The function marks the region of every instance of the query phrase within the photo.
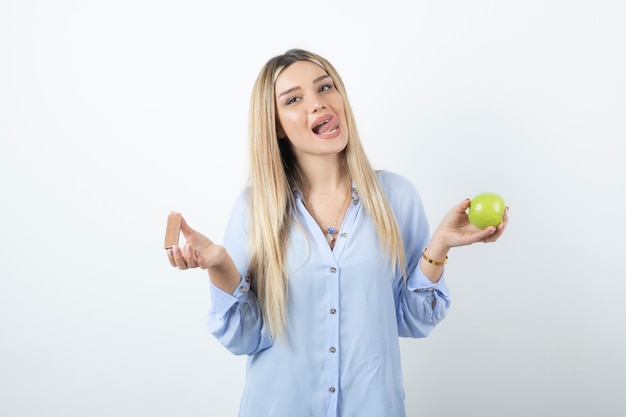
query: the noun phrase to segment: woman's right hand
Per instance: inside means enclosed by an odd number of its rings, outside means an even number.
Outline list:
[[[186,243],[182,246],[174,246],[167,250],[168,259],[172,267],[176,267],[182,270],[199,267],[202,269],[207,269],[215,266],[219,266],[224,259],[225,251],[223,247],[215,244],[205,236],[190,227],[186,222],[184,218],[181,219],[181,229]]]
[[[198,267],[207,271],[211,280],[215,286],[231,294],[235,291],[241,279],[237,269],[232,259],[223,246],[215,244],[205,236],[190,227],[183,217],[181,220],[181,231],[185,239],[185,243],[182,247],[174,246],[167,250],[168,259],[172,267],[176,267],[181,270]]]

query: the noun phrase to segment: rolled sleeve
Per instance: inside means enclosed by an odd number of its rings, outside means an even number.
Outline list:
[[[216,317],[224,318],[233,306],[238,303],[244,303],[248,302],[250,286],[248,282],[244,279],[242,279],[234,293],[230,294],[217,287],[212,283],[210,283],[211,289],[211,293],[212,311]]]
[[[411,276],[407,281],[407,287],[409,291],[424,292],[431,292],[435,291],[442,297],[449,299],[449,289],[445,279],[445,270],[438,282],[434,283],[429,279],[419,269],[419,272]]]
[[[250,284],[246,278],[242,278],[234,293],[230,294],[211,284],[211,296],[212,304],[208,314],[207,324],[210,331],[228,350],[237,355],[252,354],[271,346],[271,340],[264,328],[259,304],[254,292],[250,291]]]
[[[399,314],[398,321],[399,335],[405,337],[426,337],[435,326],[446,317],[450,306],[449,290],[443,274],[438,283],[434,283],[428,279],[418,266],[414,271],[407,279],[406,286],[402,285],[400,291],[403,295],[397,298],[401,300],[397,309]]]

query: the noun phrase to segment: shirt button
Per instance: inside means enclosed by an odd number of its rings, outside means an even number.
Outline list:
[[[336,352],[336,348],[334,347],[332,347],[328,350],[332,353],[335,353]]]
[[[241,286],[239,289],[240,292],[242,293],[246,293],[248,289],[246,286]]]
[[[341,234],[341,237],[346,238],[348,234],[344,232],[344,233]]]
[[[246,275],[245,280],[245,282],[250,282],[250,276],[248,275]]]
[[[330,270],[331,273],[336,273],[337,271],[338,270],[334,267],[331,267]]]
[[[333,393],[336,391],[335,387],[331,386],[329,389],[330,392]]]
[[[336,314],[336,310],[335,308],[331,308],[330,311],[331,314]]]

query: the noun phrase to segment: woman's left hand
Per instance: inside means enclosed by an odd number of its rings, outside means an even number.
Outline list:
[[[470,222],[468,216],[467,211],[470,205],[470,199],[465,199],[447,213],[433,234],[432,240],[435,240],[443,246],[450,248],[460,246],[469,245],[478,242],[482,242],[486,243],[498,240],[505,230],[508,222],[508,206],[505,208],[502,221],[497,227],[489,226],[483,230],[479,229]]]

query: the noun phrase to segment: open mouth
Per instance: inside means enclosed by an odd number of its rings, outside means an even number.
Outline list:
[[[317,121],[314,126],[312,130],[315,134],[322,135],[328,135],[333,133],[339,128],[338,119],[334,116],[330,116]]]

